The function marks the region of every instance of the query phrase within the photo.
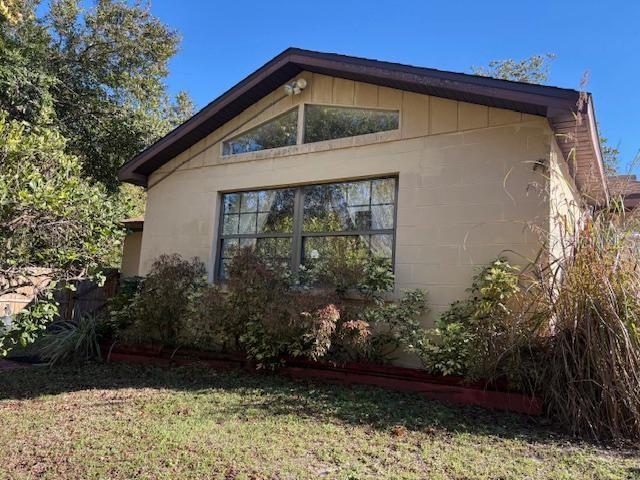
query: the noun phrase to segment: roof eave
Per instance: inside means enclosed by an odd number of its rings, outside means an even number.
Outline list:
[[[588,101],[579,108],[581,94],[574,90],[514,82],[465,74],[326,53],[289,48],[271,60],[206,106],[195,115],[122,166],[118,173],[119,180],[146,187],[149,174],[174,156],[176,151],[182,151],[216,129],[216,123],[238,111],[246,101],[245,95],[255,100],[266,96],[264,85],[276,87],[274,81],[287,73],[294,75],[303,70],[426,94],[546,116],[553,124],[555,119],[565,125],[575,118],[575,112],[580,108],[587,119],[583,124],[585,138],[589,136],[591,145],[588,149],[595,158],[600,195],[608,203],[608,195],[592,98],[588,94]]]

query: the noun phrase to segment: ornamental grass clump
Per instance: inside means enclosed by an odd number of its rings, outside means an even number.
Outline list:
[[[626,216],[622,208],[612,211],[605,211],[585,220],[584,225],[573,241],[571,254],[561,260],[558,267],[551,266],[538,270],[538,294],[536,308],[540,311],[546,310],[550,323],[551,335],[545,339],[545,358],[540,364],[540,383],[549,413],[573,433],[607,441],[640,440],[640,254],[637,241],[638,224],[637,219]]]

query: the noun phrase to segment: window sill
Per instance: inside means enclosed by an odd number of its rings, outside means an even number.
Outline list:
[[[347,148],[370,145],[400,140],[402,138],[400,130],[387,131],[357,136],[298,145],[277,148],[252,152],[228,155],[221,154],[220,158],[222,162],[230,163],[251,161],[284,157]]]

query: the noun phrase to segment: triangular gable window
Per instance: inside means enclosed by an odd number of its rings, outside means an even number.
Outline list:
[[[285,113],[249,130],[242,134],[234,138],[223,143],[223,155],[229,155],[250,152],[287,146],[295,145],[297,141],[298,108],[294,108]]]

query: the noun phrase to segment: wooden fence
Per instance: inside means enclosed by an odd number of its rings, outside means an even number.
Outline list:
[[[106,305],[108,299],[112,297],[117,291],[120,275],[117,269],[106,271],[106,279],[104,285],[100,286],[95,282],[87,280],[76,283],[76,290],[61,289],[54,295],[59,304],[59,318],[63,320],[72,320],[100,310]],[[0,316],[15,314],[30,304],[34,297],[27,292],[16,294],[8,295],[0,299]]]

